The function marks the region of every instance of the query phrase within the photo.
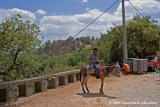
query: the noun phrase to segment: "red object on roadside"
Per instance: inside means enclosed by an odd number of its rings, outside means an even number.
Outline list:
[[[148,71],[155,71],[153,70],[157,67],[160,67],[160,60],[159,60],[157,55],[149,55],[145,58],[148,59],[147,66],[148,64]]]
[[[160,66],[160,61],[154,62],[150,62],[152,61],[148,62],[149,65],[156,66]]]
[[[156,61],[158,62],[153,62],[153,65],[156,67],[160,67],[160,61]]]

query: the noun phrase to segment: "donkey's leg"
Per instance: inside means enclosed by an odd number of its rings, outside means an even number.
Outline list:
[[[84,88],[84,81],[86,77],[83,77],[81,82],[82,90],[85,94],[86,92]]]
[[[105,75],[104,77],[105,73],[103,71],[101,78],[101,83],[100,90],[100,94],[104,94],[103,89],[104,83],[104,79]]]
[[[160,70],[159,72],[159,83],[160,81]]]
[[[87,75],[85,82],[85,86],[88,93],[90,92],[87,85],[88,81],[88,77]]]

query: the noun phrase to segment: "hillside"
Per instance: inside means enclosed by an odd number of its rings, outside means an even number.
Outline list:
[[[65,40],[59,40],[51,42],[50,40],[46,42],[38,49],[38,53],[41,54],[55,55],[60,54],[70,53],[80,50],[84,48],[89,48],[92,44],[97,42],[98,40],[98,39],[94,37],[90,37],[88,36],[86,37],[80,37],[75,39],[71,37],[70,37]]]

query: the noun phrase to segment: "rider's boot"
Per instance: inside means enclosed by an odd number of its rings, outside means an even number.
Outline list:
[[[96,72],[96,79],[99,79],[99,74],[100,73]]]

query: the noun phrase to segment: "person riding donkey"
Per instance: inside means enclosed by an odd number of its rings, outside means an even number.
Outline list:
[[[90,69],[94,69],[96,74],[96,78],[98,79],[99,78],[99,74],[100,70],[99,65],[100,61],[98,57],[98,48],[93,48],[93,52],[89,57],[89,65]]]
[[[90,56],[86,59],[89,60],[89,65],[83,65],[80,69],[80,79],[79,79],[81,84],[82,90],[84,93],[88,92],[88,93],[90,92],[88,88],[87,83],[89,76],[94,76],[95,73],[96,75],[97,80],[99,77],[100,79],[101,84],[100,87],[99,92],[100,94],[104,94],[103,89],[104,85],[104,81],[105,77],[108,77],[109,75],[110,74],[114,76],[119,77],[121,76],[121,69],[119,63],[114,64],[109,66],[104,66],[100,61],[98,57],[98,49],[96,48],[94,48],[93,51],[92,55],[91,53]]]

